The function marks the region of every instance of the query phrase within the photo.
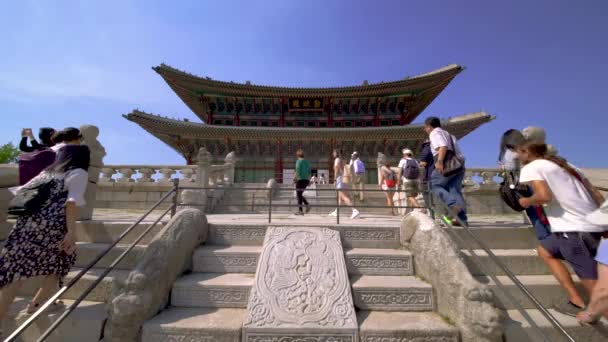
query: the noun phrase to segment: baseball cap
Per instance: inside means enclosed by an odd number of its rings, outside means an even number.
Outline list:
[[[405,148],[402,150],[402,154],[410,154],[410,155],[414,153],[410,150],[411,149]]]
[[[355,150],[352,154],[352,156],[358,156],[358,152],[356,151]]]
[[[593,224],[598,225],[608,225],[608,200],[606,200],[600,207],[586,216],[587,221],[588,221]]]

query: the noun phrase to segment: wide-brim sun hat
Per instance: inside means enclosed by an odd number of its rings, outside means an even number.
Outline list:
[[[593,224],[598,225],[603,225],[608,226],[608,200],[606,200],[600,207],[591,213],[586,216],[587,221],[588,221]]]

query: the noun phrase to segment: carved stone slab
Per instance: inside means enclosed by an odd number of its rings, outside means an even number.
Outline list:
[[[249,299],[246,318],[243,325],[243,342],[358,342],[358,327],[339,232],[327,228],[305,227],[269,227],[267,233],[258,264],[255,280]]]

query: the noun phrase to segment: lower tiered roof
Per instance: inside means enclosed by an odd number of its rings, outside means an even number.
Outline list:
[[[218,126],[173,119],[147,113],[135,109],[132,113],[123,116],[127,119],[136,123],[155,136],[161,138],[174,136],[183,139],[190,139],[213,140],[217,139],[244,140],[275,140],[288,141],[292,140],[325,141],[355,140],[370,141],[381,140],[423,140],[427,137],[422,124],[415,124],[399,126],[381,127],[366,127],[345,129],[341,128],[303,128],[267,127]],[[484,112],[478,112],[454,117],[443,120],[442,126],[460,139],[483,124],[492,121],[495,117]]]
[[[299,148],[304,148],[315,156],[330,155],[332,148],[340,148],[346,151],[361,151],[370,157],[382,152],[388,155],[399,155],[399,149],[405,146],[414,148],[428,138],[421,124],[383,127],[366,127],[345,129],[341,128],[307,128],[222,126],[211,125],[167,118],[136,110],[124,117],[136,123],[181,154],[191,164],[199,148],[204,147],[217,158],[231,151],[247,158],[275,158],[281,155],[291,155]],[[495,118],[484,111],[445,119],[441,125],[457,137],[461,138],[486,123]]]

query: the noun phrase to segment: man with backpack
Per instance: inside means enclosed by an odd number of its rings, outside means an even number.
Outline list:
[[[416,207],[420,206],[416,198],[418,197],[419,187],[420,165],[413,157],[413,153],[409,148],[404,148],[402,151],[403,156],[398,165],[399,171],[398,179],[400,179],[402,184],[402,188],[405,193],[407,206]],[[406,208],[404,213],[411,212],[410,208]]]

